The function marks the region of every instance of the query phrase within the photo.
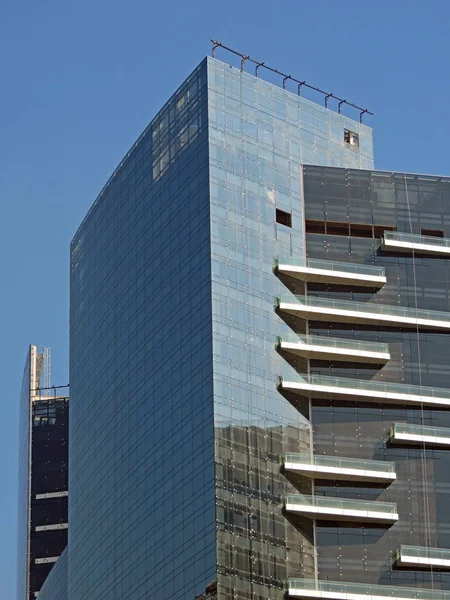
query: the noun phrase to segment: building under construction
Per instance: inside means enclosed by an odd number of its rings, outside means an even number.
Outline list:
[[[19,597],[29,600],[36,598],[47,576],[67,544],[68,528],[68,434],[69,400],[67,387],[54,387],[50,385],[50,349],[31,345],[28,351],[22,383],[20,414],[19,479],[19,493],[18,588]]]

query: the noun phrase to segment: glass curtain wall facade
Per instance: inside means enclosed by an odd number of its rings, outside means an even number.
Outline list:
[[[379,289],[318,283],[307,283],[307,294],[320,306],[322,299],[355,303],[366,305],[385,305],[385,315],[394,315],[384,323],[343,322],[343,317],[331,317],[333,322],[309,320],[309,332],[327,338],[388,344],[390,359],[383,365],[338,361],[309,360],[309,373],[314,376],[329,376],[355,379],[363,382],[398,383],[399,387],[412,385],[415,393],[424,398],[427,387],[434,387],[436,396],[444,396],[450,380],[449,352],[450,342],[448,326],[436,331],[431,321],[403,328],[394,311],[400,307],[419,313],[424,309],[440,312],[448,317],[450,311],[449,262],[441,251],[449,235],[450,179],[408,174],[305,166],[303,170],[307,257],[381,267],[385,271],[386,283]],[[331,400],[319,397],[312,402],[313,454],[391,462],[395,464],[396,479],[388,486],[376,482],[322,481],[316,483],[315,493],[321,496],[397,503],[399,518],[391,527],[317,522],[318,577],[323,580],[443,589],[450,590],[450,574],[444,564],[426,558],[433,549],[448,550],[450,546],[450,527],[448,500],[450,457],[444,445],[435,444],[427,437],[428,427],[434,428],[434,433],[445,437],[450,423],[450,403],[445,401],[433,409],[423,403],[413,406],[407,402],[403,404]],[[413,546],[413,551],[423,562],[400,564],[397,554],[401,546]],[[391,434],[394,427],[405,433],[397,439]],[[390,239],[398,239],[403,246],[389,246]],[[413,248],[410,243],[418,238],[421,246]]]
[[[204,60],[162,109],[129,152],[89,212],[72,243],[71,292],[70,378],[72,395],[71,420],[70,486],[71,490],[68,571],[69,599],[193,598],[215,580],[215,528],[211,287],[207,105],[207,64]]]
[[[141,597],[184,598],[207,597],[281,597],[288,577],[313,572],[312,530],[301,536],[281,513],[282,496],[294,489],[280,473],[279,463],[284,452],[309,448],[309,423],[275,389],[282,362],[273,342],[282,326],[272,307],[282,283],[272,273],[274,259],[280,251],[302,257],[304,242],[300,162],[371,168],[373,164],[371,129],[210,58],[200,65],[155,117],[120,165],[92,207],[72,242],[71,327],[71,381],[72,391],[70,477],[71,496],[68,570],[70,598]],[[276,209],[292,212],[292,229],[275,223]],[[360,147],[350,149],[344,138],[345,127],[358,132]]]
[[[67,543],[68,517],[68,396],[58,394],[62,390],[50,389],[50,349],[30,346],[26,362],[23,379],[20,412],[19,467],[19,503],[18,570],[17,593],[18,600],[34,600],[39,593],[44,582]]]
[[[73,240],[71,250],[71,315],[70,524],[68,550],[42,590],[44,600],[64,598],[66,573],[68,600],[209,598],[251,600],[320,596],[326,589],[378,594],[377,584],[387,585],[385,595],[411,597],[407,586],[424,586],[431,600],[438,600],[430,588],[448,588],[445,570],[410,568],[414,560],[445,560],[445,516],[447,414],[446,345],[450,323],[445,255],[449,233],[446,223],[447,180],[374,172],[371,129],[249,74],[210,58],[204,60],[168,101],[127,154],[91,208]],[[355,582],[368,584],[362,591],[350,587]]]
[[[39,600],[68,600],[68,591],[67,587],[68,583],[68,548],[66,547],[51,570],[42,587],[39,593]]]
[[[285,362],[275,348],[277,336],[290,330],[274,312],[273,303],[285,285],[273,274],[274,259],[279,256],[303,257],[305,240],[302,200],[302,162],[360,168],[373,166],[372,133],[370,129],[276,86],[209,58],[208,67],[212,296],[217,554],[218,595],[222,600],[236,598],[258,600],[282,597],[288,577],[314,577],[315,556],[312,526],[307,525],[301,533],[282,513],[283,497],[296,490],[279,469],[285,452],[310,451],[309,421],[276,390],[276,383]],[[344,140],[345,128],[359,131],[360,147],[352,150]],[[291,216],[291,227],[276,222],[277,209]]]

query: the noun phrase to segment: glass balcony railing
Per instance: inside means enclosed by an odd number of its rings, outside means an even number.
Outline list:
[[[384,305],[372,303],[364,303],[309,296],[293,295],[276,298],[276,304],[279,308],[282,304],[298,305],[300,307],[323,308],[328,319],[331,310],[340,311],[340,315],[345,316],[341,313],[346,310],[353,317],[372,315],[375,319],[377,315],[391,317],[393,321],[398,317],[414,320],[414,322],[420,321],[446,322],[450,327],[450,313],[446,312],[430,310],[409,308],[398,306]]]
[[[348,339],[334,338],[326,336],[293,334],[287,333],[277,339],[278,343],[285,342],[293,344],[294,343],[298,343],[308,345],[312,345],[329,348],[338,349],[345,349],[362,352],[380,353],[387,354],[389,353],[389,345],[384,343],[361,341]]]
[[[356,511],[361,512],[383,513],[392,516],[393,519],[396,519],[397,513],[397,507],[396,503],[392,503],[379,501],[370,501],[318,496],[311,496],[300,494],[286,496],[285,504],[300,508],[305,507],[331,509],[339,509],[352,512]]]
[[[425,437],[441,439],[447,439],[450,445],[450,428],[427,426],[417,424],[394,423],[390,431],[390,437],[395,439],[395,437],[401,435],[425,438]]]
[[[450,389],[409,385],[402,383],[392,383],[369,380],[361,380],[337,377],[317,375],[289,376],[289,382],[304,384],[306,386],[323,386],[337,388],[337,394],[342,389],[360,390],[363,396],[370,396],[370,392],[380,392],[389,395],[398,395],[405,396],[405,401],[409,395],[416,398],[430,398],[450,401]],[[285,380],[279,378],[279,384],[284,387]]]
[[[408,600],[450,600],[450,592],[420,588],[416,587],[415,588],[396,586],[379,585],[360,583],[347,583],[327,581],[320,581],[309,579],[289,579],[288,584],[289,594],[298,597],[308,597],[308,592],[313,593],[313,597],[324,597],[331,599],[334,597],[341,599],[345,593],[347,600],[362,596],[381,597],[400,598]]]
[[[371,277],[385,277],[385,268],[371,265],[365,265],[343,262],[314,259],[284,258],[279,258],[276,262],[276,266],[281,266],[279,265],[302,267],[313,269],[360,275],[365,275]]]
[[[402,232],[385,231],[383,235],[385,240],[389,242],[390,241],[403,242],[409,244],[417,245],[438,246],[442,248],[448,248],[450,253],[450,239],[436,236],[427,236],[416,234],[400,233]]]
[[[364,460],[348,458],[344,458],[331,456],[312,455],[305,453],[287,453],[285,456],[285,463],[304,464],[314,466],[327,467],[335,469],[368,471],[384,473],[390,473],[395,474],[395,463],[382,461]]]
[[[401,561],[408,562],[408,559],[423,559],[431,563],[435,562],[447,561],[450,565],[450,549],[446,549],[423,547],[402,545],[396,552],[396,558]]]

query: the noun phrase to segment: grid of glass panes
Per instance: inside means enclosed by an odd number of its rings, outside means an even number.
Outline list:
[[[283,495],[296,491],[279,471],[284,452],[307,451],[311,445],[307,419],[276,391],[276,377],[287,366],[275,349],[276,337],[291,330],[273,311],[274,298],[284,287],[272,272],[276,256],[304,258],[301,162],[361,166],[373,165],[371,130],[275,86],[209,58],[208,63],[209,141],[210,147],[214,389],[218,581],[220,599],[263,599],[282,598],[288,576],[314,577],[314,549],[309,534],[302,535],[283,515],[281,509]],[[346,148],[343,134],[345,126],[359,133],[360,149]],[[291,227],[276,221],[276,208],[290,215]]]

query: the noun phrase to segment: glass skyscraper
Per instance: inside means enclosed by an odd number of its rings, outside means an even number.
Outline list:
[[[450,322],[448,280],[450,180],[374,171],[371,128],[212,58],[205,59],[163,107],[124,158],[89,211],[74,238],[71,249],[69,544],[44,584],[38,600],[105,600],[178,599],[261,600],[294,597],[356,600],[366,596],[450,600],[450,534],[445,499],[449,485],[450,393],[447,389]]]
[[[18,578],[17,582],[18,598],[32,600],[37,597],[46,578],[67,544],[68,520],[68,397],[66,388],[55,388],[50,386],[50,348],[31,345],[28,351],[22,383],[20,406],[19,477]]]

